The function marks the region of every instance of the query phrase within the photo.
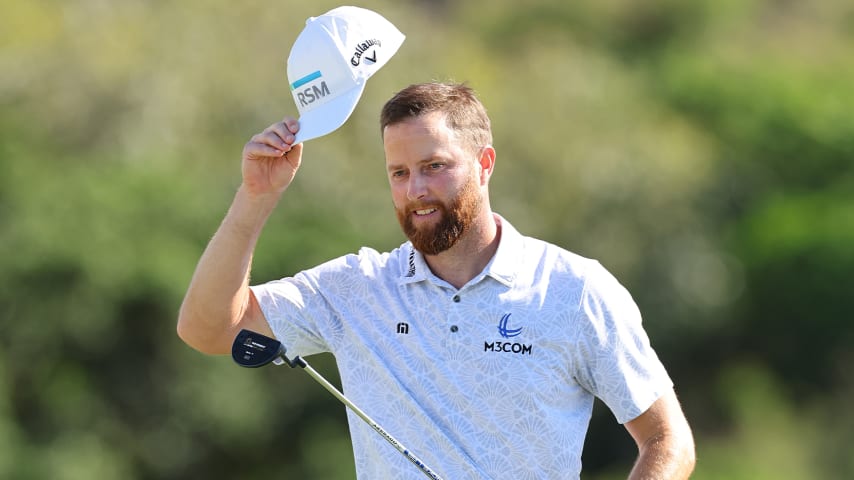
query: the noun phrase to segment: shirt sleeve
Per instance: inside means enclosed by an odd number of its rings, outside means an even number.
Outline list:
[[[347,270],[347,257],[341,257],[293,276],[250,287],[266,319],[278,340],[285,346],[290,356],[303,356],[332,351],[332,344],[340,335],[341,321],[333,304],[320,286],[327,288],[346,276],[340,273]]]
[[[579,325],[577,347],[573,355],[575,377],[579,384],[605,403],[622,425],[643,413],[661,396],[673,387],[673,383],[652,347],[648,337],[642,326],[640,311],[628,291],[605,269],[597,262],[592,262],[586,276],[586,282],[576,316]]]

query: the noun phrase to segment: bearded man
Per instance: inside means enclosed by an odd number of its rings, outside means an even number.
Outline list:
[[[368,247],[291,276],[259,285],[249,286],[252,253],[267,219],[294,178],[302,159],[303,143],[294,144],[299,123],[288,117],[251,138],[243,150],[242,181],[228,214],[202,256],[181,308],[178,327],[180,338],[203,353],[228,354],[236,334],[243,328],[278,338],[293,357],[329,351],[335,356],[345,394],[447,479],[563,479],[580,477],[582,450],[595,396],[602,400],[637,443],[639,454],[629,478],[686,479],[694,467],[694,441],[669,377],[642,328],[640,312],[627,290],[598,262],[522,234],[490,207],[488,186],[497,160],[487,111],[469,87],[460,84],[428,83],[406,87],[385,104],[380,119],[388,179],[395,211],[408,242],[385,254]],[[359,479],[416,479],[422,474],[354,414],[347,412]]]

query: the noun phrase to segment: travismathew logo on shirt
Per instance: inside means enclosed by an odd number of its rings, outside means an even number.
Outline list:
[[[377,39],[368,39],[356,45],[355,52],[351,59],[351,65],[355,67],[360,65],[363,54],[365,60],[373,63],[377,63],[376,54],[376,50],[374,50],[372,57],[364,54],[373,46],[381,47],[381,41]]]
[[[489,351],[499,353],[512,353],[524,355],[532,355],[532,345],[515,342],[496,341],[492,342],[484,341],[484,352]],[[522,333],[523,328],[510,328],[508,324],[512,313],[505,313],[499,321],[498,328],[499,334],[504,338],[509,339],[518,336]]]

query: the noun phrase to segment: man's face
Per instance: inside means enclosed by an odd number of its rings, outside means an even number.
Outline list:
[[[479,180],[477,158],[464,147],[454,132],[446,124],[441,113],[430,113],[386,127],[384,134],[384,142],[387,170],[396,214],[404,232],[416,249],[426,255],[435,255],[451,248],[470,227],[482,207],[482,192]]]

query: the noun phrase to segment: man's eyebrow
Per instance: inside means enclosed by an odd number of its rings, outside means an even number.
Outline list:
[[[440,155],[432,155],[416,162],[416,165],[422,165],[432,163],[439,161],[448,161]],[[401,164],[390,164],[386,166],[388,171],[404,168],[407,168]]]

